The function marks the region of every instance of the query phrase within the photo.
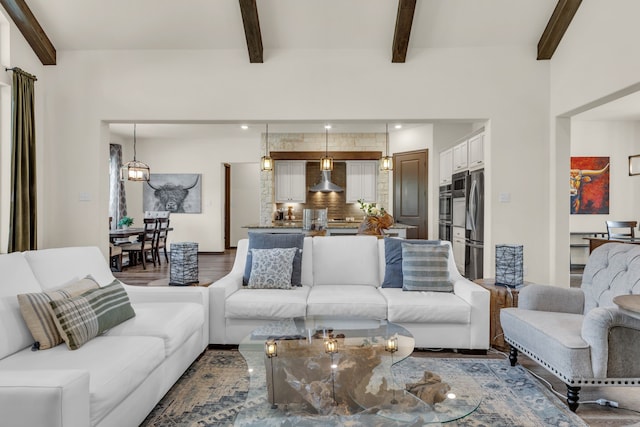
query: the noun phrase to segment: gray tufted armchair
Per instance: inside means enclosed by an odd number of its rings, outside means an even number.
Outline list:
[[[519,294],[518,308],[501,309],[500,318],[506,341],[511,345],[510,360],[512,366],[516,365],[518,352],[523,352],[559,378],[567,385],[567,404],[572,411],[577,410],[579,389],[584,386],[631,386],[640,385],[640,314],[620,309],[612,300],[617,295],[640,294],[640,245],[612,243],[603,245],[594,250],[586,264],[580,289],[570,289],[539,285],[530,285],[522,289]]]

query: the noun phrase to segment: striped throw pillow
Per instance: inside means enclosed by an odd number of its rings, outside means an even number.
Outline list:
[[[50,308],[61,336],[71,350],[77,349],[90,340],[108,330],[130,318],[134,317],[135,313],[131,305],[127,294],[121,283],[116,280],[111,284],[101,288],[90,290],[76,297],[49,302]]]
[[[97,289],[99,286],[90,275],[83,279],[58,289],[37,293],[18,294],[17,297],[22,316],[34,339],[34,349],[48,349],[61,344],[63,340],[58,331],[54,320],[49,308],[49,302],[55,300],[60,300],[77,296],[91,289]]]
[[[402,257],[403,291],[422,291],[453,292],[453,284],[450,279],[448,264],[449,246],[421,245],[402,243]]]

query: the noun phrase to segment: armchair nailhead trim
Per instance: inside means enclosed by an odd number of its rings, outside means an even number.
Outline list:
[[[567,377],[561,373],[554,367],[517,343],[505,336],[505,341],[529,357],[537,362],[564,382],[565,384],[577,386],[590,386],[607,385],[630,386],[640,385],[640,378],[610,378],[606,379],[598,378],[580,378],[576,379]]]

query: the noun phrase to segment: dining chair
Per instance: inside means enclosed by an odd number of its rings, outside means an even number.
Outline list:
[[[121,246],[117,246],[110,242],[109,246],[110,266],[112,270],[118,272],[122,271],[123,261],[123,252]]]
[[[609,239],[623,238],[635,238],[635,229],[637,226],[637,221],[606,221],[607,230]]]
[[[157,258],[158,264],[161,265],[160,254],[160,249],[163,249],[165,259],[168,264],[169,261],[167,251],[167,238],[169,230],[169,225],[170,221],[169,218],[162,218],[158,217],[157,220],[157,233],[154,254]]]
[[[144,219],[144,232],[139,236],[139,241],[122,245],[120,246],[124,252],[128,254],[129,258],[129,264],[134,265],[139,256],[144,269],[146,269],[146,264],[147,256],[150,255],[155,268],[156,262],[154,252],[154,248],[157,232],[157,220],[154,218]]]

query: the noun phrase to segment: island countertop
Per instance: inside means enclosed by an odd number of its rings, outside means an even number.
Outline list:
[[[242,228],[246,228],[253,232],[274,233],[281,233],[302,232],[302,221],[298,221],[294,220],[290,221],[275,221],[271,224],[267,225],[262,225],[254,224],[242,226]],[[357,221],[329,221],[327,225],[327,235],[355,235],[361,223]],[[386,235],[406,238],[406,230],[418,228],[416,226],[401,224],[394,224],[385,231]]]

